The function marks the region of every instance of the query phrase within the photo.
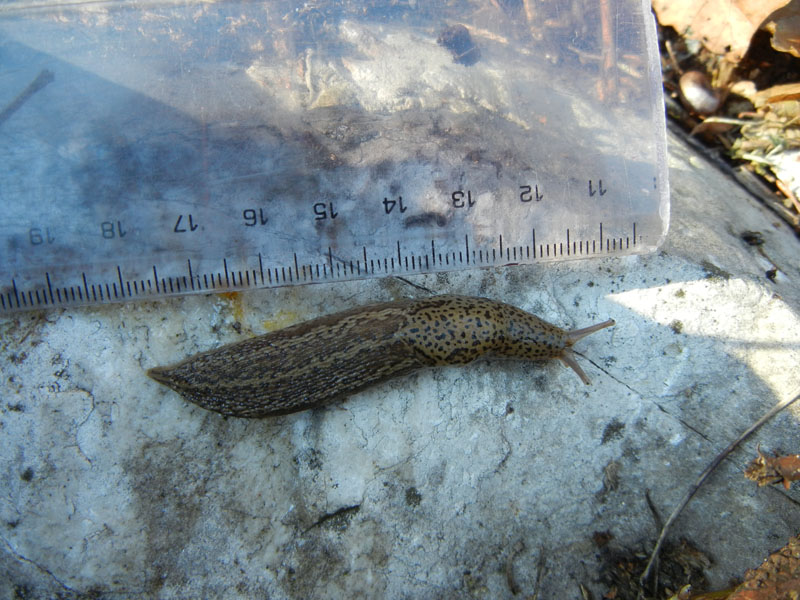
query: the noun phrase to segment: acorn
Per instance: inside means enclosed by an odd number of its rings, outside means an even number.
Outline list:
[[[681,77],[679,81],[681,96],[683,102],[689,110],[697,114],[706,115],[716,112],[720,105],[720,96],[712,87],[708,79],[704,73],[695,70],[685,72]]]

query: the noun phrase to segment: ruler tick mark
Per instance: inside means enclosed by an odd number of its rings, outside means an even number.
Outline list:
[[[51,281],[50,277],[49,272],[45,272],[46,277],[47,285],[49,293],[50,301],[51,304],[54,304],[54,299],[52,289]],[[45,304],[47,304],[47,299],[45,296]]]

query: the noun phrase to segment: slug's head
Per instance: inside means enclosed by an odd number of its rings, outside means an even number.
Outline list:
[[[553,358],[557,358],[574,370],[584,383],[589,384],[590,380],[576,361],[571,348],[573,344],[588,335],[600,330],[614,325],[615,321],[611,320],[584,328],[570,331],[565,331],[530,314],[521,312],[509,316],[507,328],[508,336],[502,336],[499,346],[494,353],[498,355],[528,360],[541,360]]]

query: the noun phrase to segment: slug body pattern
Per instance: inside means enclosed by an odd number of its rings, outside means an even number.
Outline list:
[[[579,330],[565,331],[513,306],[484,298],[447,295],[370,305],[322,317],[270,333],[194,355],[175,365],[149,369],[148,375],[201,407],[227,415],[241,417],[261,417],[291,413],[326,404],[388,379],[404,375],[425,367],[468,364],[483,355],[528,360],[560,359],[569,366],[588,384],[589,380],[575,360],[570,348],[574,342],[589,334],[614,324],[613,319]]]

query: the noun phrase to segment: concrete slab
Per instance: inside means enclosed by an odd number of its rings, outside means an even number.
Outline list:
[[[673,222],[667,243],[657,255],[416,277],[412,281],[438,292],[486,296],[510,302],[568,329],[614,317],[618,325],[578,344],[591,387],[556,362],[538,365],[493,361],[423,372],[376,387],[334,407],[266,420],[227,419],[194,406],[144,376],[145,368],[174,361],[192,353],[337,310],[424,293],[396,279],[252,292],[234,297],[188,297],[161,302],[19,315],[1,321],[2,404],[0,408],[0,596],[6,598],[151,597],[391,598],[531,596],[540,577],[540,598],[578,597],[580,583],[602,596],[602,563],[610,551],[649,550],[658,532],[644,495],[647,490],[664,518],[713,456],[772,405],[800,386],[800,263],[797,238],[733,182],[674,138],[670,140]],[[721,587],[800,530],[798,489],[758,488],[741,476],[757,445],[797,453],[799,406],[773,420],[722,465],[675,525],[673,540],[683,536],[714,561],[706,570],[711,585]],[[742,230],[761,231],[764,252],[741,241]],[[601,550],[592,536],[607,531],[614,538]],[[765,272],[778,266],[774,282]]]

